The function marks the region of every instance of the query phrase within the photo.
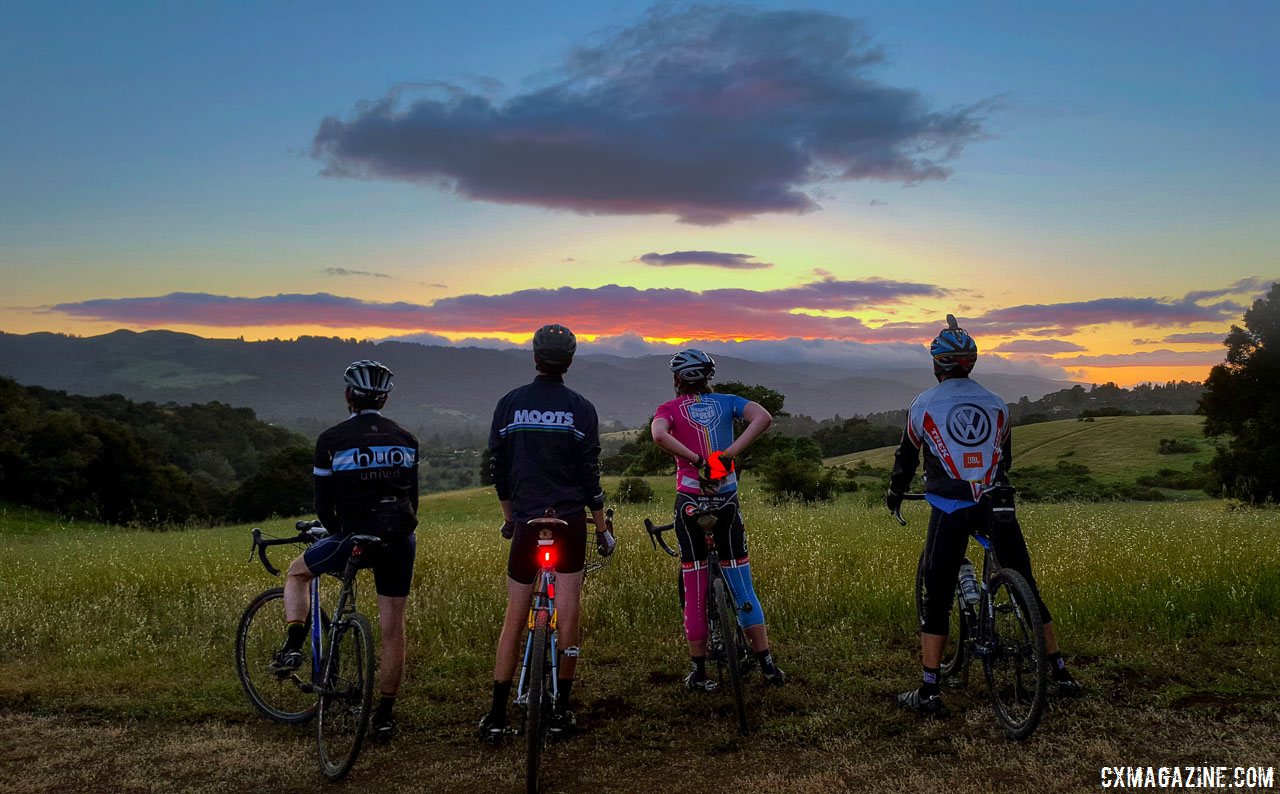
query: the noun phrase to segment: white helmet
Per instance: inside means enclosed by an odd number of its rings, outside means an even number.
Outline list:
[[[367,359],[354,362],[345,371],[344,379],[356,396],[372,398],[388,394],[393,388],[392,378],[393,374],[391,370],[379,362]]]
[[[670,369],[682,380],[688,382],[695,382],[713,379],[715,372],[715,363],[711,356],[701,350],[689,348],[676,354],[670,361]]]

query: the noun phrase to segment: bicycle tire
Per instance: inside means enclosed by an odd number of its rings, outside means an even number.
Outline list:
[[[939,679],[945,679],[964,673],[970,661],[966,644],[970,631],[968,613],[957,580],[948,630],[940,658]],[[925,554],[922,550],[918,563],[915,592],[918,626],[923,626],[923,619]],[[962,562],[971,564],[967,556]]]
[[[539,774],[541,754],[545,750],[550,709],[551,691],[548,686],[549,666],[548,661],[549,629],[549,615],[547,610],[541,609],[536,612],[533,633],[529,677],[529,690],[525,716],[527,745],[526,774],[526,792],[534,794],[539,790]]]
[[[317,710],[317,696],[296,675],[281,679],[266,668],[281,645],[281,632],[285,624],[283,604],[283,588],[277,587],[262,592],[251,601],[242,614],[237,630],[235,646],[235,662],[238,677],[246,696],[259,713],[276,722],[286,724],[302,724],[314,718]],[[307,637],[302,647],[304,661],[298,672],[309,677],[312,669],[312,652],[310,636],[310,614],[306,621]],[[327,616],[322,613],[322,622],[328,624]]]
[[[1001,569],[989,581],[990,613],[983,618],[989,622],[985,638],[990,642],[989,652],[984,658],[984,667],[990,699],[998,721],[1009,737],[1016,740],[1025,740],[1035,731],[1043,715],[1048,699],[1048,666],[1041,614],[1031,587],[1022,575],[1010,569]]]
[[[723,647],[724,665],[728,671],[735,704],[739,733],[745,736],[748,732],[748,728],[743,677],[740,665],[740,656],[743,649],[739,647],[738,625],[736,619],[736,610],[724,578],[717,577],[712,580],[712,599],[715,606],[717,620],[720,625],[720,636]]]
[[[362,748],[371,716],[375,671],[372,629],[367,619],[362,614],[354,613],[334,630],[334,638],[330,646],[333,658],[326,660],[322,670],[322,683],[317,716],[317,745],[321,771],[328,780],[335,781],[345,776],[354,765]]]

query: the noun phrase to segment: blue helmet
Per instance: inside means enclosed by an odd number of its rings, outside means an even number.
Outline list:
[[[959,328],[955,316],[949,313],[946,317],[948,325],[931,343],[930,352],[933,359],[935,376],[940,377],[944,374],[967,375],[972,369],[976,362],[978,351],[976,343],[966,330]]]

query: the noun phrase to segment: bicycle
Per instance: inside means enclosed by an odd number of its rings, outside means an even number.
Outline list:
[[[1020,573],[1000,566],[988,530],[979,527],[970,533],[983,549],[983,568],[981,577],[977,577],[968,556],[964,558],[954,593],[955,604],[940,667],[940,678],[962,686],[967,683],[969,665],[975,657],[982,660],[989,697],[998,722],[1010,738],[1023,741],[1034,732],[1042,718],[1048,699],[1048,662],[1040,609],[1030,585]],[[923,621],[925,555],[922,550],[917,570],[916,593],[917,617]],[[996,486],[991,492],[1008,488],[1000,493],[1012,503],[1012,487]],[[904,500],[921,501],[925,495],[912,493],[903,495]],[[902,527],[907,523],[899,511],[893,514]]]
[[[362,748],[371,715],[375,673],[373,634],[368,618],[356,611],[356,577],[362,555],[383,541],[375,535],[353,535],[354,544],[342,574],[334,576],[342,583],[332,618],[321,606],[318,576],[311,580],[302,673],[277,674],[268,668],[280,647],[280,629],[285,625],[282,587],[269,588],[251,601],[241,617],[236,638],[236,665],[240,682],[251,703],[267,718],[286,724],[302,724],[316,718],[316,734],[321,773],[329,780],[338,781],[351,770]],[[275,577],[281,573],[267,560],[267,547],[288,544],[308,545],[329,536],[319,521],[298,521],[295,526],[299,534],[289,538],[264,538],[260,528],[253,528],[250,561],[255,551],[264,569]]]
[[[727,672],[733,694],[739,734],[746,736],[749,731],[745,700],[744,678],[751,670],[755,662],[738,618],[738,608],[732,595],[732,588],[721,566],[714,536],[718,519],[714,508],[694,509],[689,515],[705,533],[710,596],[706,602],[708,631],[707,656],[717,664],[717,682],[722,686]],[[661,533],[675,529],[675,523],[657,526],[647,517],[643,523],[655,550],[660,546],[670,556],[679,558],[679,552],[668,545]]]
[[[527,626],[528,631],[514,704],[525,708],[524,731],[526,738],[526,791],[532,794],[538,791],[541,757],[547,743],[549,722],[559,695],[557,614],[555,606],[555,590],[557,550],[555,546],[554,528],[568,526],[568,522],[555,517],[554,510],[548,509],[544,517],[530,520],[528,524],[539,531],[536,554],[539,572],[535,583]],[[610,557],[599,556],[584,567],[584,576],[605,567]],[[612,532],[613,509],[605,510],[606,530]]]

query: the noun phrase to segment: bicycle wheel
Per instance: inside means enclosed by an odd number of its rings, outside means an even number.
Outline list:
[[[264,591],[253,599],[243,613],[236,633],[235,654],[237,674],[245,694],[256,709],[270,720],[287,724],[301,724],[313,718],[317,708],[316,697],[307,680],[311,675],[313,654],[310,637],[310,618],[307,619],[307,638],[302,647],[303,665],[294,674],[281,678],[268,668],[281,646],[285,624],[283,589],[278,587]],[[322,621],[327,624],[327,616],[322,616]]]
[[[990,608],[987,618],[986,640],[989,644],[984,667],[990,698],[998,721],[1011,739],[1022,740],[1031,735],[1039,724],[1047,702],[1048,668],[1041,614],[1031,589],[1025,578],[1015,571],[1003,568],[991,578],[989,585]]]
[[[712,599],[715,606],[716,618],[720,628],[719,634],[723,647],[723,664],[728,670],[735,703],[739,733],[745,736],[748,732],[744,687],[740,660],[743,648],[739,647],[740,642],[735,607],[724,578],[717,577],[712,580]]]
[[[547,730],[552,708],[552,691],[548,685],[550,668],[548,659],[549,635],[549,615],[546,609],[539,609],[536,614],[533,632],[529,676],[529,687],[525,718],[526,724],[527,752],[526,787],[528,794],[534,794],[538,791],[540,759],[546,744]]]
[[[368,619],[356,612],[334,629],[334,638],[329,647],[332,658],[326,660],[322,668],[322,686],[319,701],[317,725],[318,750],[322,773],[330,780],[338,780],[350,771],[360,753],[371,716],[375,669],[372,631]]]
[[[968,612],[957,582],[954,593],[949,626],[940,661],[940,677],[944,679],[963,673],[969,661],[966,642],[970,632]],[[925,555],[922,550],[918,564],[915,592],[918,626],[922,626],[924,618],[923,606],[925,591],[924,577]],[[970,563],[966,556],[963,563]]]

